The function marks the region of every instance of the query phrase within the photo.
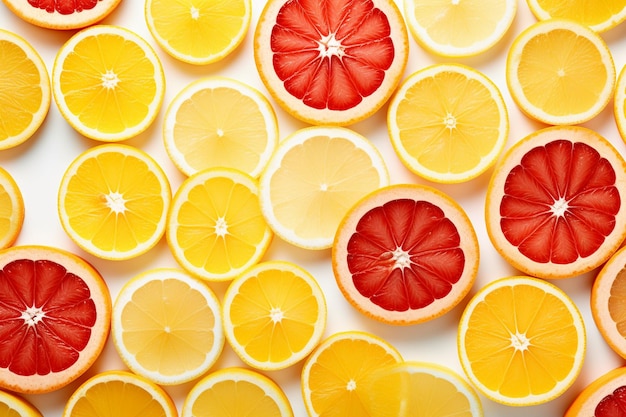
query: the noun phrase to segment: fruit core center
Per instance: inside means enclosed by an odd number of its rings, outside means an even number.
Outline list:
[[[527,350],[529,345],[530,345],[530,341],[525,334],[522,334],[518,332],[514,333],[516,334],[511,334],[511,339],[510,337],[511,345],[512,347],[519,351]]]
[[[451,130],[455,128],[456,128],[456,118],[451,114],[449,113],[448,112],[444,118],[443,122],[446,128],[450,129]]]
[[[215,232],[218,236],[222,237],[226,235],[228,232],[228,227],[226,221],[223,217],[221,217],[217,219],[217,220],[214,227],[215,227]]]
[[[113,212],[118,213],[123,213],[126,209],[125,205],[126,201],[121,193],[117,192],[111,192],[105,196],[107,208],[108,206]]]
[[[347,384],[346,387],[346,388],[348,391],[352,391],[356,390],[357,386],[356,382],[354,379],[350,379]]]
[[[394,268],[399,268],[403,269],[411,266],[411,261],[410,254],[406,251],[399,247],[392,252],[392,259],[395,263],[394,264]]]
[[[568,202],[564,197],[560,197],[559,199],[555,201],[550,210],[555,216],[559,217],[564,216],[565,212],[567,211],[569,207]]]
[[[344,48],[339,40],[337,40],[334,33],[330,34],[322,37],[322,39],[318,42],[319,44],[318,49],[320,53],[320,58],[329,58],[333,56],[336,56],[340,58],[344,56],[345,53]]]
[[[35,325],[39,322],[45,317],[45,313],[41,307],[32,306],[27,308],[22,312],[21,317],[24,320],[25,324],[31,327]]]
[[[102,84],[106,89],[114,89],[120,81],[116,73],[111,70],[107,70],[106,73],[103,74],[101,78]]]
[[[270,316],[271,320],[275,323],[277,323],[281,322],[284,316],[284,314],[282,310],[278,307],[273,307],[270,311]]]
[[[198,20],[200,16],[200,12],[199,9],[193,6],[192,6],[190,10],[191,18],[194,20]]]
[[[458,5],[460,2],[460,0],[452,0],[451,3],[453,5]]]

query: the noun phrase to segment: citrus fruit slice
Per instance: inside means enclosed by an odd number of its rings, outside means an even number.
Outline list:
[[[161,62],[153,49],[145,40],[135,33],[122,27],[106,25],[95,25],[78,32],[62,45],[55,58],[52,73],[52,83],[54,99],[62,115],[73,128],[81,134],[92,139],[111,142],[124,140],[135,136],[146,130],[152,123],[159,111],[163,100],[165,88],[165,80]]]
[[[71,395],[63,411],[62,417],[77,417],[89,415],[103,417],[115,417],[127,415],[159,417],[178,417],[176,406],[167,392],[158,385],[145,378],[130,372],[112,370],[98,373],[81,384]]]
[[[624,415],[624,394],[626,391],[626,367],[620,367],[609,371],[594,380],[581,391],[570,405],[563,417],[580,417],[584,416],[605,417],[619,417]]]
[[[423,47],[430,52],[441,56],[454,57],[464,57],[477,55],[484,52],[499,42],[511,26],[517,11],[517,0],[465,0],[461,1],[439,0],[404,0],[404,8],[408,26],[415,40]]]
[[[304,359],[319,343],[325,330],[327,314],[325,296],[314,277],[307,271],[295,264],[284,261],[266,261],[253,266],[233,280],[226,291],[223,301],[225,334],[230,345],[245,363],[257,369],[270,370],[284,369]]]
[[[198,277],[212,281],[224,281],[232,279],[259,261],[266,251],[273,237],[273,233],[263,218],[260,207],[257,182],[250,176],[237,170],[224,168],[214,168],[201,171],[187,178],[180,186],[173,199],[167,222],[166,235],[169,247],[176,260],[185,270]]]
[[[0,411],[4,417],[43,417],[43,414],[32,404],[27,400],[11,393],[0,391]]]
[[[121,288],[113,305],[111,331],[114,344],[119,355],[130,370],[161,385],[175,385],[190,381],[203,375],[216,362],[222,351],[225,341],[222,323],[221,306],[214,292],[203,282],[177,269],[166,268],[150,269],[134,277]]]
[[[418,175],[435,182],[446,183],[462,182],[475,178],[493,165],[503,149],[508,136],[509,125],[507,109],[498,87],[483,74],[467,66],[456,64],[436,64],[417,71],[404,81],[390,102],[388,109],[387,124],[392,145],[405,166]]]
[[[608,2],[598,3],[590,3],[584,0],[571,0],[564,2],[557,0],[527,0],[528,6],[536,18],[540,20],[546,20],[554,18],[565,18],[574,20],[588,27],[597,32],[604,32],[618,25],[626,19],[626,0],[613,0]]]
[[[25,208],[22,194],[17,184],[9,172],[0,167],[0,249],[6,248],[14,244],[22,228],[25,214]]]
[[[203,169],[222,167],[237,169],[246,173],[253,177],[258,177],[265,166],[278,143],[278,123],[272,106],[262,93],[250,86],[234,79],[222,77],[207,77],[195,81],[184,87],[168,106],[165,116],[163,129],[164,145],[169,156],[180,171],[189,176]]]
[[[626,141],[626,66],[621,68],[621,70],[617,79],[614,95],[613,109],[614,117],[620,136],[625,143]]]
[[[509,50],[506,65],[506,82],[512,97],[520,109],[528,116],[544,123],[555,125],[567,125],[580,124],[593,118],[607,105],[613,95],[616,74],[612,56],[607,44],[598,34],[582,24],[566,19],[552,19],[538,22],[528,27],[517,36]]]
[[[447,195],[433,188],[420,185],[397,184],[381,188],[364,197],[351,208],[339,226],[332,249],[332,265],[337,284],[345,298],[358,310],[365,315],[385,323],[401,325],[415,324],[439,317],[457,305],[467,294],[475,281],[479,262],[479,249],[476,233],[468,217],[461,207]]]
[[[254,37],[254,59],[263,83],[279,105],[296,118],[312,124],[350,125],[364,119],[377,111],[389,98],[401,79],[408,59],[408,35],[403,16],[393,0],[334,0],[322,2],[312,2],[304,0],[269,0],[259,18]]]
[[[483,287],[468,303],[459,322],[458,349],[461,365],[474,386],[487,397],[499,403],[517,406],[523,406],[544,403],[558,397],[574,382],[581,370],[586,350],[586,337],[584,324],[579,310],[566,293],[554,285],[541,279],[523,276],[515,276],[495,280]]]
[[[205,416],[218,417],[245,417],[249,416],[262,417],[293,417],[292,408],[287,397],[279,385],[267,376],[249,369],[234,367],[228,367],[216,371],[204,377],[194,385],[187,395],[182,406],[181,417]]]
[[[303,399],[309,416],[314,417],[341,416],[364,417],[373,416],[384,417],[399,416],[401,408],[401,378],[388,378],[387,368],[402,362],[402,357],[394,346],[370,333],[358,331],[346,331],[335,333],[324,340],[307,359],[301,372],[301,386]]]
[[[62,30],[79,29],[97,23],[106,17],[117,7],[121,0],[74,0],[70,1],[64,0],[2,0],[9,9],[15,14],[24,20],[34,25],[46,28]]]
[[[3,65],[0,69],[0,106],[3,110],[0,114],[0,150],[14,147],[26,141],[37,131],[47,116],[51,101],[51,91],[49,75],[45,63],[39,54],[28,41],[14,33],[0,29],[0,52],[4,61],[11,64]]]
[[[38,393],[49,392],[62,388],[83,374],[99,356],[108,337],[111,313],[111,301],[108,287],[99,272],[81,258],[69,252],[47,246],[16,246],[0,251],[0,314],[3,323],[0,335],[0,386],[11,391],[26,393]]]
[[[508,150],[495,169],[487,190],[485,212],[487,232],[495,248],[510,264],[527,274],[544,278],[565,278],[581,274],[602,265],[620,246],[626,235],[626,210],[624,193],[626,181],[626,165],[618,151],[605,139],[597,133],[584,127],[549,127],[532,133],[518,142]]]
[[[165,0],[146,0],[145,5],[145,19],[149,30],[159,45],[174,58],[187,63],[198,65],[210,64],[226,57],[240,45],[248,31],[251,18],[251,0],[219,1],[207,1],[201,2],[190,0],[175,1]]]
[[[315,126],[295,131],[280,143],[259,180],[261,209],[265,218],[274,232],[284,240],[296,246],[311,249],[323,249],[331,247],[338,225],[349,208],[365,195],[389,183],[389,175],[385,163],[376,147],[364,137],[349,129],[338,127]]]
[[[158,163],[147,153],[135,147],[119,144],[106,144],[87,149],[74,159],[66,170],[62,178],[58,194],[58,210],[62,226],[71,239],[84,250],[100,258],[116,260],[129,259],[145,253],[155,245],[164,234],[167,214],[171,198],[171,192],[168,180]]]

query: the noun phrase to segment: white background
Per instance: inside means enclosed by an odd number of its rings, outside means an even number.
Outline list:
[[[15,148],[0,152],[0,165],[12,174],[22,191],[26,207],[25,223],[16,244],[39,244],[61,247],[83,256],[95,266],[107,280],[113,299],[126,280],[150,268],[164,266],[177,267],[164,240],[148,253],[129,261],[104,261],[83,252],[64,234],[57,215],[57,189],[65,169],[79,153],[100,143],[81,136],[66,123],[53,102],[46,120],[38,132],[27,142]],[[356,329],[368,331],[384,338],[394,345],[407,360],[430,361],[446,366],[463,375],[456,351],[456,326],[467,299],[445,316],[427,323],[408,327],[395,327],[378,323],[361,315],[345,301],[337,288],[330,266],[330,251],[309,251],[295,248],[275,237],[265,259],[289,259],[309,270],[319,281],[326,295],[329,313],[326,336],[338,331]],[[132,29],[154,46],[163,63],[167,82],[165,99],[160,113],[153,125],[141,135],[125,142],[148,151],[165,169],[174,192],[184,178],[170,161],[163,147],[161,133],[163,116],[167,106],[177,92],[188,83],[198,78],[217,74],[236,78],[266,92],[255,69],[253,58],[253,35],[264,1],[253,0],[251,27],[243,43],[236,51],[219,63],[198,67],[176,61],[157,46],[145,25],[142,0],[125,0],[102,23],[119,25]],[[607,371],[623,364],[623,360],[610,350],[597,331],[589,311],[589,288],[597,270],[583,276],[553,282],[567,292],[577,304],[583,314],[587,330],[588,349],[583,370],[574,385],[559,398],[540,406],[515,408],[499,405],[481,396],[485,417],[560,416],[579,392],[589,383]],[[411,37],[409,59],[405,77],[428,64],[440,62],[459,62],[472,66],[486,74],[499,86],[509,108],[510,132],[507,147],[533,131],[544,126],[522,115],[510,97],[505,80],[505,62],[508,49],[515,35],[536,20],[524,0],[518,0],[517,15],[507,35],[491,50],[475,58],[448,60],[429,55]],[[504,276],[518,274],[493,250],[486,233],[483,217],[485,191],[491,170],[479,177],[465,184],[436,186],[458,201],[469,214],[478,235],[481,248],[481,264],[472,294],[485,283]],[[27,39],[41,54],[50,72],[59,47],[75,32],[42,29],[21,20],[0,3],[0,27],[17,33]],[[380,150],[386,159],[393,183],[427,183],[404,168],[390,146],[385,124],[386,106],[376,114],[351,128],[369,138]],[[88,372],[70,385],[53,393],[26,396],[47,417],[60,416],[67,398],[87,377],[106,369],[125,369],[110,340],[103,353]],[[300,393],[300,363],[286,370],[267,373],[287,392],[296,417],[306,416]],[[601,114],[585,125],[599,132],[608,139],[624,154],[626,149],[614,123],[611,102]],[[626,61],[626,23],[602,35],[612,51],[618,73]],[[294,130],[304,126],[275,105],[282,139]],[[227,345],[214,368],[243,365]],[[166,388],[180,409],[185,396],[194,383]],[[227,284],[210,284],[221,297]],[[403,0],[396,0],[400,7]]]

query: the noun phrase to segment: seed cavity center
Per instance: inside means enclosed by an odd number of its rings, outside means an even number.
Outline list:
[[[518,332],[514,333],[516,334],[511,334],[511,339],[510,337],[511,345],[511,346],[517,350],[518,351],[523,351],[527,350],[530,344],[530,340],[528,339],[526,335]]]
[[[560,197],[559,199],[555,201],[553,205],[551,206],[550,210],[556,217],[560,217],[564,216],[567,211],[568,211],[569,207],[568,201],[563,197]]]
[[[115,89],[120,81],[116,73],[111,70],[107,70],[102,76],[101,79],[103,87],[107,89]]]
[[[228,226],[226,221],[225,218],[221,217],[217,219],[217,220],[214,227],[215,228],[215,232],[218,236],[223,237],[228,233]]]
[[[270,316],[271,320],[275,323],[280,323],[284,317],[284,312],[279,308],[281,307],[273,307],[270,311]]]
[[[321,58],[330,58],[334,56],[341,58],[345,55],[345,48],[341,43],[336,37],[334,33],[327,35],[322,37],[318,42],[318,48]]]
[[[392,259],[394,262],[394,268],[399,268],[403,269],[411,266],[412,261],[409,253],[400,247],[397,247],[392,253]]]
[[[25,324],[31,327],[35,326],[38,323],[46,316],[45,313],[41,307],[32,306],[27,308],[22,312],[21,317],[24,320]]]
[[[126,201],[121,193],[117,192],[110,192],[109,194],[105,195],[105,199],[107,207],[109,207],[113,212],[118,213],[122,213],[126,211]]]

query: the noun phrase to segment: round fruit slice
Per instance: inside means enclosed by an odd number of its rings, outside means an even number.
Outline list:
[[[145,5],[145,17],[148,28],[159,45],[169,54],[178,60],[192,64],[201,65],[216,62],[226,57],[240,45],[248,31],[251,18],[251,0],[208,1],[202,2],[191,0],[176,1],[166,0],[146,0]]]
[[[620,417],[624,415],[624,396],[626,392],[626,367],[621,367],[612,370],[599,377],[584,388],[573,401],[565,413],[563,417],[580,417],[584,416],[603,417]]]
[[[392,145],[403,163],[413,172],[429,180],[442,183],[452,183],[466,181],[476,177],[492,166],[503,149],[508,136],[509,125],[507,109],[498,87],[483,74],[467,66],[456,64],[438,64],[417,71],[404,81],[389,104],[387,119],[387,124]]]
[[[39,128],[47,116],[51,101],[51,90],[48,72],[44,61],[30,43],[18,35],[8,31],[0,29],[0,54],[5,62],[11,63],[0,67],[0,109],[0,150],[11,148],[24,142],[32,136]]]
[[[10,417],[43,417],[43,414],[33,405],[25,399],[7,392],[0,391],[0,409],[3,416]]]
[[[84,250],[100,258],[116,260],[129,259],[145,253],[159,241],[165,232],[166,218],[171,199],[170,185],[164,172],[155,160],[142,150],[131,146],[119,144],[106,144],[87,149],[72,162],[64,174],[59,188],[58,199],[59,216],[63,227],[71,239]]]
[[[405,325],[423,322],[436,318],[450,310],[460,302],[470,290],[475,280],[479,262],[479,250],[477,237],[471,222],[461,207],[448,196],[428,186],[402,184],[384,187],[371,193],[353,206],[340,224],[332,249],[332,264],[337,283],[343,295],[355,308],[367,316],[389,324]]]
[[[24,220],[25,212],[24,201],[20,190],[17,184],[9,172],[0,167],[0,249],[4,249],[14,244],[22,228]]]
[[[30,23],[44,28],[64,30],[77,29],[92,25],[100,21],[110,14],[117,7],[121,0],[74,0],[70,1],[64,0],[2,0],[11,11],[24,20]]]
[[[325,249],[331,247],[338,225],[349,208],[365,195],[389,183],[389,175],[384,160],[375,146],[364,137],[349,129],[338,127],[319,127],[306,128],[296,131],[280,143],[260,178],[260,199],[263,215],[274,232],[286,241],[300,247],[310,249]]]
[[[96,415],[100,417],[138,416],[165,417],[177,417],[177,411],[174,402],[165,390],[158,385],[141,376],[126,371],[106,371],[95,375],[84,382],[72,394],[64,408],[62,417],[77,417],[91,415]]]
[[[233,280],[224,296],[224,326],[227,339],[234,350],[245,363],[258,369],[275,370],[287,368],[306,357],[319,343],[325,330],[327,314],[325,296],[314,277],[310,273],[298,266],[289,262],[275,261],[267,261],[252,267]]]
[[[611,52],[603,39],[596,33],[587,27],[574,21],[565,19],[551,19],[533,24],[518,35],[509,50],[506,66],[506,77],[507,85],[512,97],[521,110],[530,117],[545,123],[555,125],[569,125],[580,124],[593,118],[607,105],[613,95],[616,73]]]
[[[603,264],[619,247],[626,236],[626,166],[622,157],[608,141],[592,130],[581,127],[551,127],[536,131],[518,142],[507,152],[495,169],[487,190],[485,212],[487,232],[495,248],[511,265],[527,274],[544,278],[567,278],[587,272]]]
[[[43,246],[15,246],[0,252],[0,314],[3,323],[0,335],[0,386],[11,391],[26,393],[40,393],[53,391],[62,388],[83,374],[99,356],[108,337],[111,313],[111,299],[106,283],[98,272],[84,260],[73,254],[62,250]]]
[[[512,24],[517,10],[517,0],[464,0],[460,1],[440,0],[404,0],[405,14],[409,28],[417,42],[427,50],[438,55],[450,57],[463,57],[477,55],[487,50],[500,41]]]
[[[626,141],[626,66],[624,66],[620,72],[617,81],[614,96],[613,111],[615,120],[620,136],[625,143]]]
[[[458,340],[458,351],[462,367],[475,387],[487,397],[499,403],[517,406],[524,406],[545,403],[561,395],[575,381],[581,370],[586,351],[586,336],[582,316],[573,301],[561,289],[543,280],[522,275],[495,280],[483,287],[468,303],[459,323]]]
[[[261,173],[278,143],[278,123],[273,108],[267,99],[257,90],[237,80],[221,77],[207,77],[188,84],[177,95],[168,107],[164,121],[163,134],[166,151],[176,166],[185,174],[189,176],[203,169],[222,167],[237,169],[255,178]]]
[[[333,0],[322,2],[313,2],[305,0],[269,0],[262,12],[257,25],[254,40],[254,58],[260,77],[272,96],[284,109],[295,117],[312,124],[348,125],[367,118],[385,104],[402,77],[408,58],[408,34],[403,17],[393,0]]]
[[[146,130],[151,124],[160,110],[165,90],[165,79],[160,60],[150,45],[136,33],[121,27],[105,25],[95,25],[76,33],[60,48],[55,59],[52,74],[52,84],[55,101],[62,115],[75,130],[89,138],[102,141],[118,141],[131,138]]]
[[[113,306],[111,329],[114,344],[121,358],[130,370],[161,385],[174,385],[190,381],[204,374],[216,362],[222,351],[225,341],[220,303],[211,289],[203,282],[176,269],[165,268],[149,270],[133,278],[125,284],[119,292]]]
[[[167,222],[166,235],[169,247],[178,263],[186,270],[196,276],[211,281],[224,281],[232,279],[259,261],[269,247],[273,234],[262,215],[259,200],[257,182],[245,173],[236,170],[224,168],[214,168],[201,171],[187,178],[180,186],[173,199]]]
[[[527,0],[528,6],[537,19],[542,20],[546,20],[556,18],[565,18],[574,20],[588,27],[597,32],[604,32],[618,25],[626,19],[626,0],[614,0],[600,4],[587,2],[586,0],[570,0],[566,2],[558,0]]]
[[[281,388],[269,377],[251,370],[235,367],[221,369],[210,374],[199,381],[189,392],[182,406],[181,417],[205,416],[218,417],[293,417],[293,412],[287,397]]]

